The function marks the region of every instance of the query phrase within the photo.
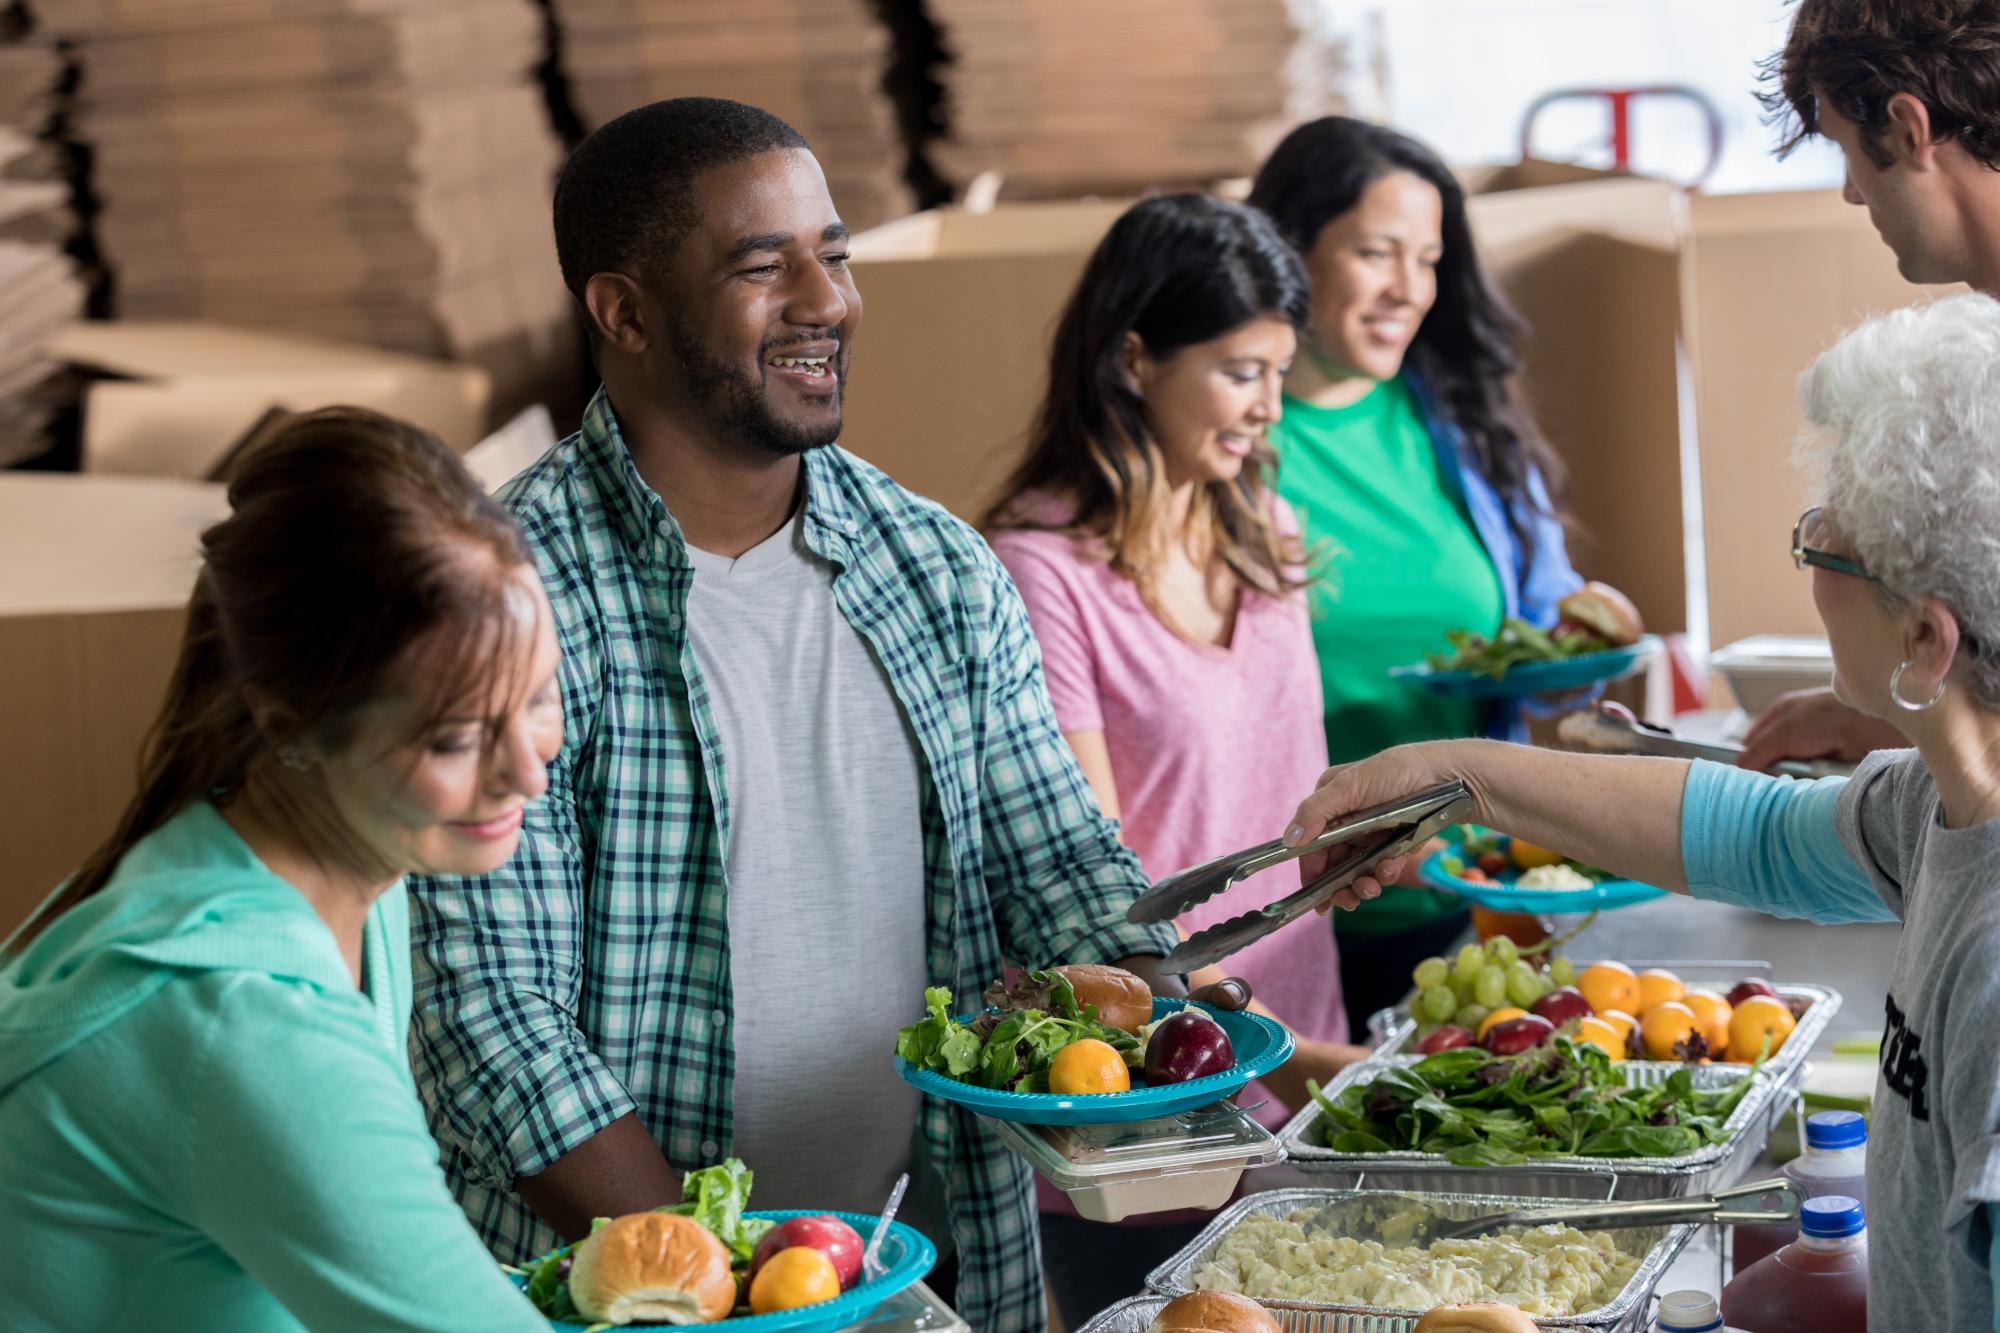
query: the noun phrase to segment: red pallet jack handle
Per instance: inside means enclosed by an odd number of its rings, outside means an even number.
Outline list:
[[[1692,102],[1702,111],[1708,127],[1709,149],[1706,164],[1689,187],[1695,187],[1712,175],[1720,161],[1723,143],[1723,121],[1713,102],[1698,89],[1682,85],[1659,85],[1627,88],[1578,87],[1553,90],[1535,99],[1524,114],[1521,132],[1521,157],[1531,157],[1534,126],[1538,116],[1552,104],[1576,100],[1604,101],[1610,111],[1610,146],[1615,170],[1629,170],[1631,146],[1631,104],[1637,99],[1672,99]]]

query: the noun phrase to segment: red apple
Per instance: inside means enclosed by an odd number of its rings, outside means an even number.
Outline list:
[[[1531,1014],[1545,1019],[1558,1027],[1575,1020],[1592,1015],[1594,1011],[1581,992],[1573,987],[1563,987],[1548,993],[1535,1001],[1530,1007]]]
[[[1544,1018],[1530,1015],[1501,1022],[1489,1029],[1480,1044],[1490,1053],[1503,1056],[1520,1054],[1544,1042],[1555,1030],[1555,1025]]]
[[[1149,1085],[1181,1083],[1227,1071],[1235,1062],[1232,1046],[1226,1033],[1215,1020],[1195,1011],[1184,1011],[1168,1018],[1155,1028],[1148,1042],[1144,1063],[1144,1076]]]
[[[1443,1051],[1471,1045],[1475,1039],[1475,1035],[1469,1028],[1447,1023],[1435,1029],[1416,1044],[1415,1050],[1419,1054],[1428,1056]]]
[[[1767,981],[1755,978],[1748,978],[1738,982],[1727,994],[1726,999],[1732,1008],[1741,1005],[1747,998],[1760,995],[1778,999],[1782,999],[1776,987]]]
[[[832,1263],[844,1290],[853,1286],[859,1277],[864,1247],[862,1239],[847,1223],[832,1215],[815,1215],[789,1219],[766,1233],[755,1249],[749,1272],[753,1279],[768,1259],[780,1250],[793,1247],[806,1247],[820,1250]]]

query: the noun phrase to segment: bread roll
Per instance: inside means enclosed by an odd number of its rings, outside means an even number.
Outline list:
[[[579,1312],[590,1320],[622,1325],[641,1322],[681,1325],[712,1322],[728,1317],[735,1305],[738,1291],[727,1249],[710,1231],[690,1218],[662,1212],[643,1212],[614,1219],[592,1233],[575,1252],[569,1278],[571,1297]]]
[[[1148,1328],[1147,1333],[1282,1333],[1282,1327],[1270,1312],[1250,1298],[1226,1291],[1205,1290],[1188,1293],[1173,1300],[1162,1309]]]
[[[1070,982],[1079,1006],[1096,1006],[1098,1022],[1135,1034],[1140,1027],[1152,1021],[1152,994],[1144,982],[1135,975],[1123,969],[1108,965],[1083,964],[1059,967],[1055,970]]]
[[[1538,1327],[1530,1317],[1515,1307],[1498,1303],[1478,1302],[1435,1307],[1419,1320],[1413,1333],[1540,1333]]]
[[[1629,645],[1637,641],[1643,632],[1643,622],[1635,606],[1623,593],[1603,583],[1592,582],[1561,600],[1558,609],[1559,618],[1582,626],[1615,646]]]

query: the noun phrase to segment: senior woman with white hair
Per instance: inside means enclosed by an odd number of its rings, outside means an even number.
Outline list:
[[[1401,747],[1326,772],[1285,835],[1293,844],[1317,834],[1332,818],[1457,778],[1474,792],[1480,822],[1674,891],[1821,922],[1901,920],[1869,1152],[1870,1328],[1994,1329],[2000,1187],[2000,301],[1966,294],[1869,322],[1846,336],[1800,378],[1800,396],[1818,435],[1802,449],[1824,497],[1792,531],[1792,559],[1811,573],[1813,597],[1832,644],[1836,689],[1846,703],[1896,726],[1914,748],[1876,753],[1850,778],[1805,783],[1702,762],[1567,754],[1485,741],[1451,741]],[[1376,878],[1365,878],[1340,905],[1380,892]],[[1385,860],[1374,873],[1390,881],[1403,867]],[[1305,858],[1309,878],[1326,859]]]

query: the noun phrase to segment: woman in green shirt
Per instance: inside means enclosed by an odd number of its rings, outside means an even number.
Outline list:
[[[486,1253],[445,1185],[406,1062],[411,982],[405,873],[483,875],[513,854],[524,804],[541,794],[562,733],[552,616],[517,529],[437,440],[374,414],[338,409],[307,415],[251,459],[231,489],[232,516],[208,530],[179,660],[143,758],[140,790],[109,839],[0,950],[0,1134],[9,1163],[0,1183],[0,1278],[10,1331],[202,1329],[206,1333],[473,1329],[528,1333],[548,1328]]]
[[[1550,627],[1560,598],[1578,587],[1550,491],[1561,470],[1515,390],[1523,324],[1487,280],[1474,248],[1462,188],[1437,156],[1407,136],[1359,120],[1330,116],[1293,130],[1260,171],[1250,197],[1303,254],[1313,288],[1313,310],[1270,438],[1279,456],[1278,487],[1327,563],[1312,600],[1330,759],[1338,765],[1408,741],[1479,735],[1526,739],[1519,707],[1434,697],[1391,679],[1389,669],[1445,647],[1446,631],[1463,628],[1490,635],[1507,615]],[[1466,926],[1456,901],[1407,884],[1338,919],[1344,993],[1353,1030],[1408,991],[1413,963],[1445,949]]]

